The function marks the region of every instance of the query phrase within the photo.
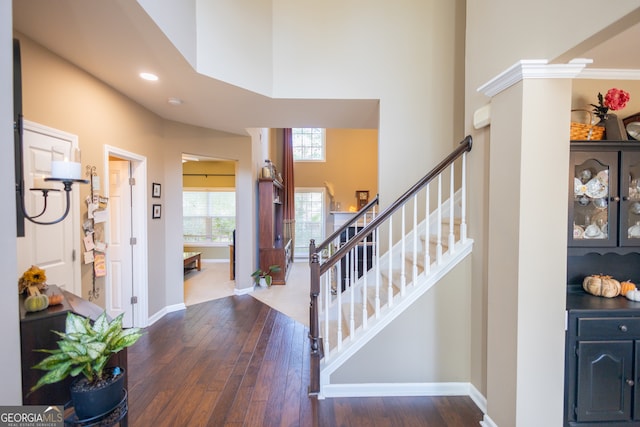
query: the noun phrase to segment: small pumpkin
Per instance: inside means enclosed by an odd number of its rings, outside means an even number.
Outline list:
[[[628,291],[637,290],[637,288],[635,284],[629,280],[627,280],[620,283],[620,294],[624,296],[626,296],[626,295]]]
[[[636,290],[631,290],[626,293],[625,296],[628,299],[634,301],[640,301],[640,290],[634,289]]]
[[[620,282],[607,275],[591,275],[584,278],[583,283],[583,289],[592,295],[610,298],[620,295]]]
[[[59,293],[55,293],[53,294],[48,296],[49,302],[49,306],[52,306],[62,304],[63,300],[63,295]]]
[[[24,302],[24,305],[27,312],[35,312],[43,310],[47,308],[49,304],[49,300],[47,295],[41,294],[37,294],[35,295],[31,295],[26,298]]]

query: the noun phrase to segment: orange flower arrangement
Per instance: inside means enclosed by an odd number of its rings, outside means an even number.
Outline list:
[[[21,294],[30,287],[35,286],[39,290],[44,290],[46,287],[46,277],[45,270],[33,265],[27,270],[26,270],[20,278],[18,284],[19,290],[19,294]]]

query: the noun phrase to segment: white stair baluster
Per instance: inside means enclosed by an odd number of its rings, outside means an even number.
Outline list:
[[[380,272],[379,241],[379,233],[377,228],[374,232],[374,239],[375,245],[373,249],[374,253],[375,264],[375,314],[376,318],[379,318],[380,310]]]
[[[400,295],[405,296],[406,280],[406,226],[405,209],[406,203],[401,209],[402,216],[401,221],[401,259],[400,263],[401,271],[401,284]]]
[[[466,243],[467,237],[466,214],[466,157],[467,153],[465,152],[462,156],[462,167],[461,190],[461,213],[460,234],[460,238],[462,243]]]
[[[430,272],[430,211],[430,195],[429,184],[427,184],[425,190],[425,213],[426,217],[425,222],[425,227],[424,262],[424,266],[425,278]]]
[[[412,272],[412,282],[415,286],[417,282],[418,270],[417,264],[418,254],[418,232],[417,221],[418,211],[417,207],[418,203],[417,192],[413,199],[413,254],[412,261],[413,259]]]
[[[437,231],[436,256],[436,261],[439,266],[442,261],[442,174],[438,174],[438,182],[437,205],[437,225],[436,223]]]
[[[392,240],[393,220],[391,215],[388,222],[389,226],[389,241],[388,258],[387,256],[388,262],[388,307],[393,307],[393,272],[392,268],[393,262],[393,238]]]
[[[451,163],[450,170],[450,184],[449,207],[449,231],[448,246],[449,254],[453,254],[455,251],[455,246],[454,223],[454,182],[454,164],[456,163]]]

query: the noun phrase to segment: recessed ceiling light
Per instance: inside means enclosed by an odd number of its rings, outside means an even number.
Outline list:
[[[143,72],[138,75],[141,77],[141,78],[149,81],[156,81],[158,80],[158,76],[154,74],[145,72]]]
[[[178,106],[184,103],[183,102],[181,99],[175,97],[171,97],[166,101],[171,105]]]

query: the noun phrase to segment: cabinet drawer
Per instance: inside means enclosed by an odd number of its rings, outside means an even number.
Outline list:
[[[602,337],[627,339],[632,338],[640,338],[640,318],[619,317],[621,318],[584,318],[578,319],[578,336],[581,338]]]

